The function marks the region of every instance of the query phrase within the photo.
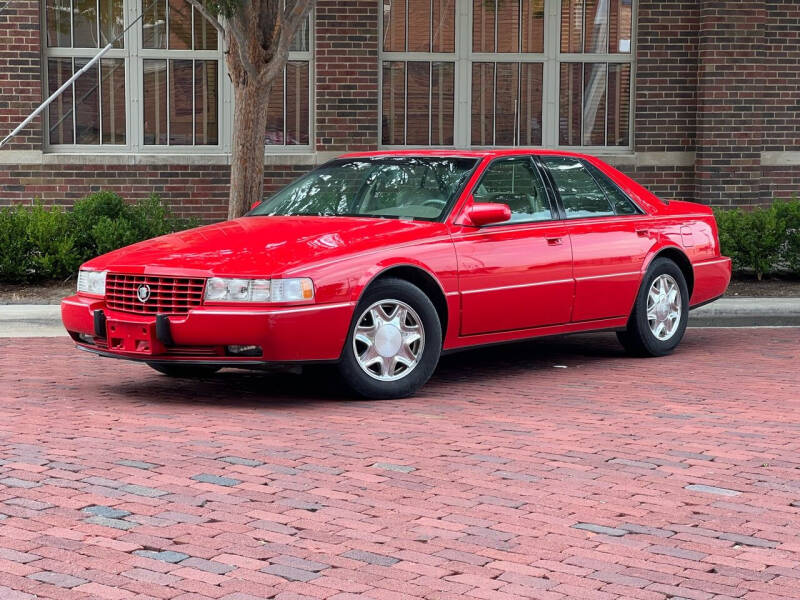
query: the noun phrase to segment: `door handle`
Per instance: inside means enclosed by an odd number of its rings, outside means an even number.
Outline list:
[[[548,245],[553,246],[561,245],[563,243],[563,239],[560,237],[547,237],[546,240]]]
[[[636,234],[640,237],[648,237],[650,233],[649,230],[645,229],[638,229],[637,231],[636,229]]]

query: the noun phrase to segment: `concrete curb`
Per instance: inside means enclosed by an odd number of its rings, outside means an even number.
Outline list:
[[[690,312],[689,327],[741,327],[764,326],[800,326],[800,298],[724,298]],[[54,337],[67,336],[61,322],[59,305],[0,305],[0,337]]]

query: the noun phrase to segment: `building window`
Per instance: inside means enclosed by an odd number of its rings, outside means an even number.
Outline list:
[[[383,0],[381,59],[381,144],[385,146],[502,146],[629,147],[631,142],[632,46],[633,0]]]
[[[228,79],[224,74],[223,48],[217,31],[187,0],[159,0],[151,5],[149,0],[44,0],[45,38],[45,85],[49,96],[120,33],[129,21],[146,8],[141,21],[116,42],[100,61],[81,76],[48,107],[46,143],[54,149],[104,145],[107,149],[161,151],[194,148],[207,148],[217,152],[229,145],[231,115],[222,114],[223,99],[230,91]],[[265,137],[265,145],[310,145],[311,28],[309,19],[294,40],[283,78],[274,86],[270,97],[268,127]]]
[[[281,78],[273,84],[269,97],[265,144],[269,146],[306,146],[310,145],[311,65],[312,56],[311,49],[310,21],[306,21],[291,42],[288,61]]]

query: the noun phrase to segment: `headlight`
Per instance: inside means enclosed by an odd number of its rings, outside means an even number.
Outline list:
[[[77,284],[77,291],[88,294],[100,296],[105,296],[105,291],[106,277],[107,271],[100,271],[80,270],[78,275]]]
[[[206,301],[215,302],[257,302],[261,303],[276,302],[289,302],[313,300],[314,296],[314,289],[312,280],[308,278],[274,279],[238,279],[213,277],[207,280],[204,297]]]

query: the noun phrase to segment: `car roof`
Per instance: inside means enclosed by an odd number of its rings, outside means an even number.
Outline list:
[[[475,158],[511,156],[520,155],[544,155],[567,156],[582,158],[589,158],[587,155],[568,151],[550,150],[538,148],[512,148],[468,150],[444,149],[427,149],[379,150],[375,151],[357,152],[343,154],[338,158],[350,158],[419,156],[440,157],[468,157]]]

